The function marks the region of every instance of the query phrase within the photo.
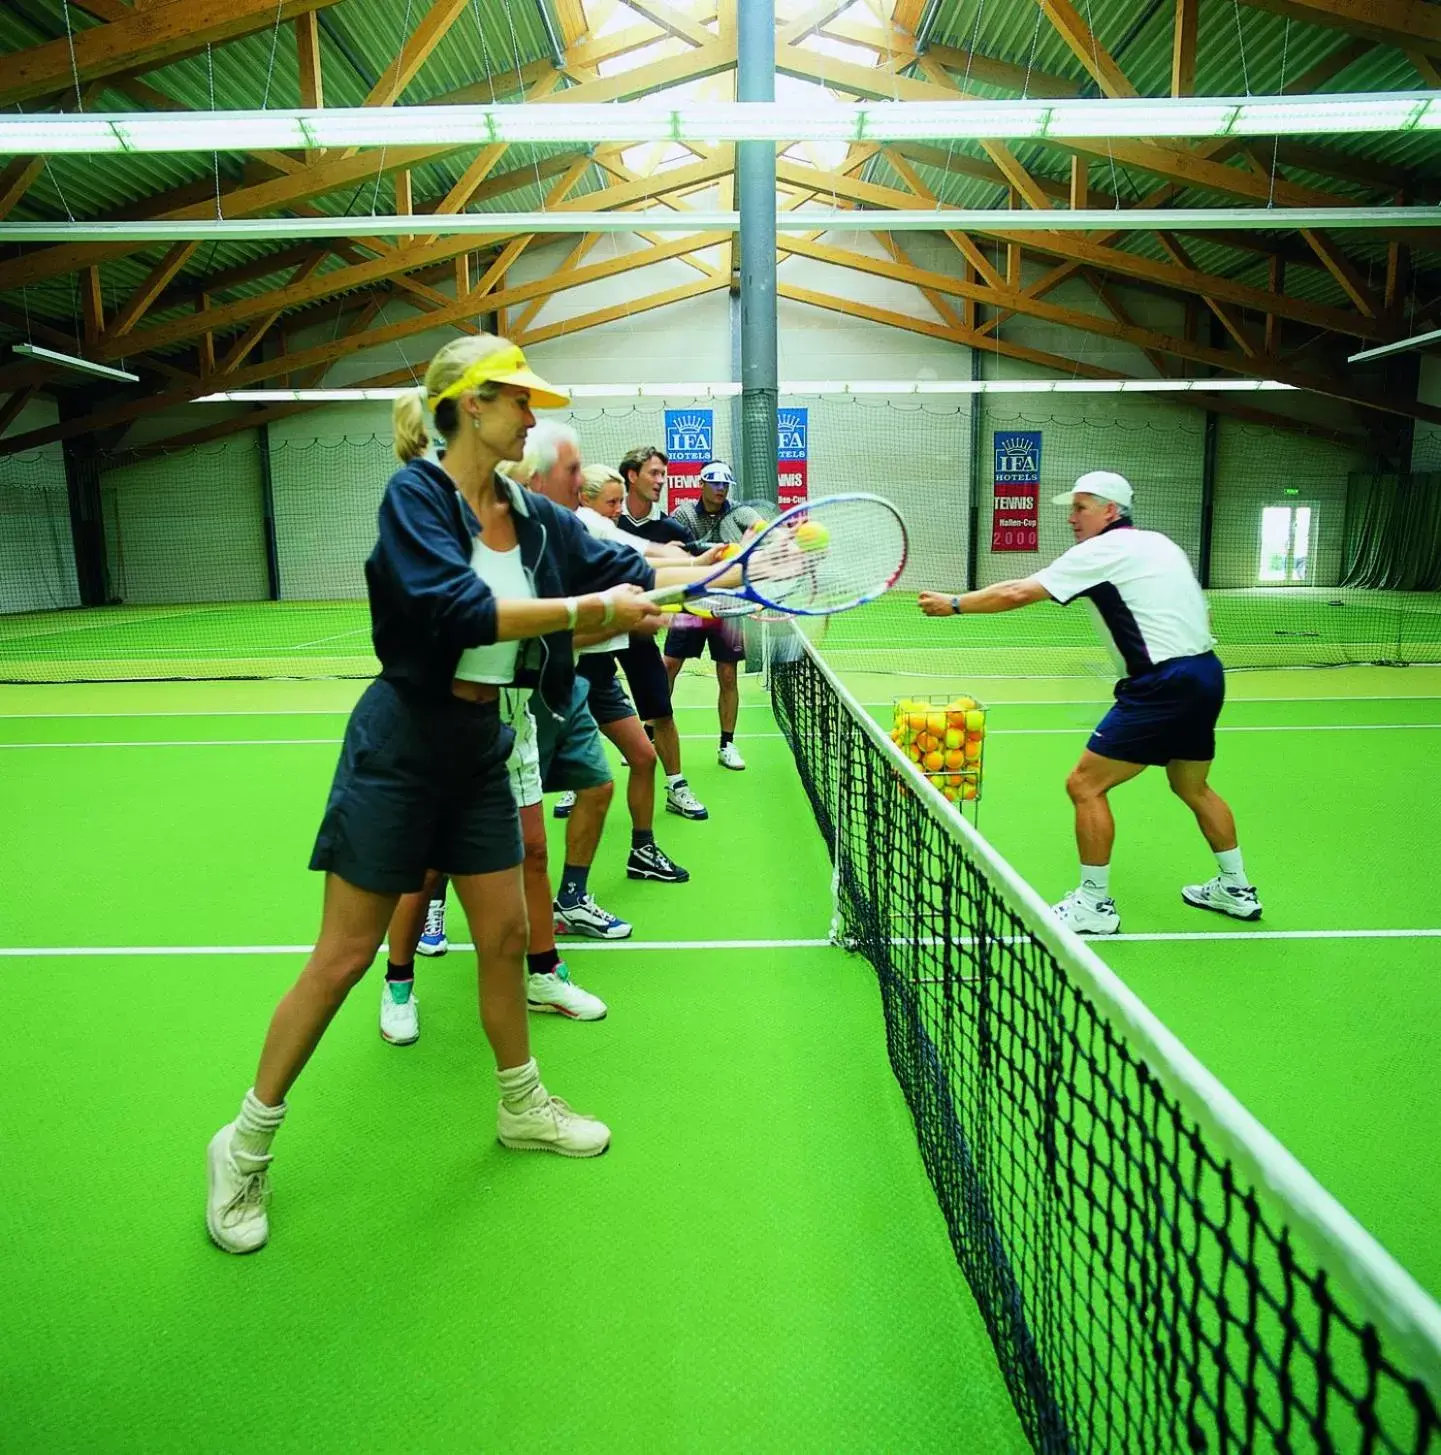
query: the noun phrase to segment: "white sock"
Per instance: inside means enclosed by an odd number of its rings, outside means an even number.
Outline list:
[[[684,781],[684,773],[666,774],[667,789],[673,788]]]
[[[1080,890],[1082,897],[1095,906],[1109,898],[1109,865],[1088,865],[1082,864]]]
[[[1219,867],[1221,881],[1226,887],[1235,888],[1249,887],[1244,872],[1241,851],[1238,847],[1228,851],[1215,851],[1215,857]]]
[[[537,1063],[533,1057],[521,1066],[497,1070],[497,1076],[503,1103],[514,1112],[523,1109],[536,1091],[541,1089]]]
[[[231,1150],[238,1158],[268,1159],[274,1136],[282,1122],[288,1108],[284,1102],[274,1108],[258,1100],[252,1087],[246,1093],[232,1133]]]

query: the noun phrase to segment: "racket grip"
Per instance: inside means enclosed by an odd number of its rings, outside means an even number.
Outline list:
[[[678,585],[653,589],[645,594],[647,599],[653,604],[663,609],[668,606],[677,605],[683,601],[689,589],[688,585]]]

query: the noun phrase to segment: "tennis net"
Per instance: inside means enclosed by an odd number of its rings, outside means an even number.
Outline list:
[[[865,956],[879,976],[891,1062],[909,1104],[925,1164],[1029,1440],[1040,1451],[1420,1451],[1441,1449],[1441,1309],[1230,1095],[920,775],[797,632],[784,633],[770,670],[773,704],[834,862],[837,940]]]

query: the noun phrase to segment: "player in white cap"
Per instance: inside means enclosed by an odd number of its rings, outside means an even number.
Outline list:
[[[1066,785],[1075,808],[1077,842],[1081,860],[1081,884],[1054,907],[1058,917],[1078,932],[1116,934],[1121,920],[1109,888],[1109,867],[1116,826],[1107,800],[1108,791],[1152,766],[1164,766],[1171,789],[1191,810],[1216,857],[1219,873],[1206,883],[1183,886],[1182,897],[1189,904],[1245,920],[1258,920],[1263,910],[1256,889],[1246,879],[1232,811],[1207,782],[1215,750],[1215,727],[1224,699],[1224,671],[1214,652],[1206,599],[1183,550],[1165,535],[1132,525],[1132,485],[1115,471],[1095,470],[1079,477],[1072,490],[1052,500],[1070,507],[1068,520],[1077,543],[1036,575],[962,594],[920,593],[920,608],[929,616],[1002,612],[1048,600],[1065,605],[1079,598],[1088,601],[1119,672],[1114,704],[1091,737]]]

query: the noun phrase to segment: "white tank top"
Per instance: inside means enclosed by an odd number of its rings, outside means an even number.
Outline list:
[[[519,545],[506,551],[491,550],[477,536],[473,545],[471,565],[476,574],[490,589],[497,600],[535,599],[534,589],[523,565]],[[455,677],[465,680],[506,686],[514,680],[520,641],[506,641],[465,649],[455,670]]]

